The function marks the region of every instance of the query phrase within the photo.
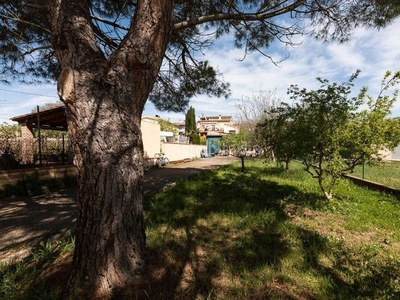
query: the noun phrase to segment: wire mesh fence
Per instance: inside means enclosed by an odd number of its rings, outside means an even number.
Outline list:
[[[396,189],[400,189],[400,161],[386,161],[379,163],[364,163],[363,165],[357,166],[353,174],[350,175],[366,180],[378,183],[387,187]]]
[[[39,138],[29,139],[16,138],[0,139],[0,170],[9,170],[41,165],[60,165],[72,163],[72,153],[68,138],[52,138],[44,137],[39,140]]]

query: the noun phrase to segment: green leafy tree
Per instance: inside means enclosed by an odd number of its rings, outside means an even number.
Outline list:
[[[192,133],[192,135],[191,133],[192,143],[197,145],[201,144],[201,142],[200,135],[196,133]]]
[[[220,141],[220,146],[224,149],[233,149],[235,150],[239,148],[245,148],[246,146],[246,142],[247,138],[245,132],[240,131],[239,133],[235,134],[230,134],[222,137]]]
[[[153,101],[157,108],[173,111],[181,111],[186,108],[190,98],[198,94],[229,96],[229,85],[223,81],[218,72],[197,54],[213,44],[215,40],[229,34],[234,40],[234,46],[244,49],[246,55],[254,51],[262,53],[275,39],[290,45],[294,35],[301,35],[307,32],[323,40],[331,39],[345,42],[355,25],[382,26],[399,14],[398,4],[393,1],[371,1],[367,0],[351,2],[343,0],[270,2],[266,1],[218,0],[214,1],[158,0],[113,1],[109,0],[83,1],[79,0],[0,0],[0,53],[2,81],[19,80],[23,82],[57,81],[58,94],[66,106],[70,139],[72,143],[78,175],[78,211],[75,250],[66,294],[76,293],[78,298],[108,298],[112,292],[134,284],[144,265],[145,247],[142,182],[143,174],[142,162],[143,150],[140,126],[142,112],[147,100]]]
[[[0,125],[0,138],[2,139],[6,139],[15,138],[19,136],[20,136],[21,130],[20,126],[13,124],[9,124],[5,122],[4,123]]]
[[[398,97],[398,88],[395,87],[400,83],[400,72],[393,73],[389,70],[383,78],[379,95],[375,98],[367,94],[368,89],[364,88],[360,93],[359,100],[368,107],[356,113],[351,118],[343,132],[343,136],[344,142],[342,142],[343,148],[341,153],[345,160],[347,167],[345,171],[352,172],[355,166],[366,161],[377,160],[381,160],[383,151],[393,151],[400,143],[400,118],[390,118],[391,111]],[[383,94],[393,88],[394,89],[391,95],[385,95]]]
[[[173,132],[174,135],[178,134],[176,133],[178,132],[176,127],[169,119],[167,120],[160,118],[159,117],[158,123],[159,121],[161,131]]]
[[[195,110],[191,105],[185,116],[185,130],[186,134],[190,137],[193,144],[200,144],[200,137],[198,133],[197,132],[196,123]]]
[[[193,133],[196,133],[197,130],[196,125],[195,109],[191,106],[190,107],[185,116],[185,132],[190,135]]]
[[[344,162],[340,154],[343,130],[350,119],[351,113],[355,112],[362,103],[357,97],[349,98],[353,84],[359,72],[356,72],[349,80],[348,82],[341,85],[334,83],[330,84],[328,80],[319,78],[317,80],[321,83],[321,87],[317,90],[311,90],[301,89],[295,85],[290,87],[289,92],[293,100],[297,102],[289,114],[293,120],[295,127],[295,140],[296,154],[302,160],[306,167],[306,171],[310,173],[313,177],[317,179],[321,190],[328,199],[332,198],[332,192],[338,178],[340,178],[344,169]]]
[[[400,120],[387,118],[391,112],[391,108],[396,100],[398,92],[396,88],[391,97],[382,95],[385,91],[399,83],[400,73],[395,73],[392,77],[390,71],[385,75],[380,93],[375,101],[371,96],[366,96],[367,89],[363,88],[358,96],[349,98],[354,81],[360,72],[355,72],[347,83],[340,84],[330,83],[325,79],[318,79],[322,86],[317,90],[311,90],[301,89],[297,86],[291,86],[289,93],[295,102],[292,106],[284,104],[275,111],[276,119],[267,120],[264,126],[269,125],[271,134],[268,138],[279,159],[288,164],[285,159],[289,160],[295,157],[301,159],[307,172],[317,179],[322,192],[327,199],[331,199],[336,182],[344,174],[353,171],[356,166],[367,160],[380,160],[380,150],[393,150],[400,142]],[[360,106],[368,104],[368,109],[359,111]]]
[[[281,109],[277,108],[269,113],[263,121],[257,124],[257,135],[263,138],[262,144],[266,150],[271,152],[270,157],[285,165],[285,170],[289,172],[290,166],[290,162],[295,158],[296,152],[296,138],[293,136],[297,133],[295,126],[297,125],[293,122],[293,118],[289,115],[292,111],[287,106],[283,106]]]

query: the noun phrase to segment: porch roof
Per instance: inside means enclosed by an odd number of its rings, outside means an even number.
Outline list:
[[[39,124],[38,121],[38,114],[37,112],[16,116],[11,118],[12,121],[16,121],[20,124],[25,124],[34,128],[38,128],[38,124],[41,129],[57,130],[62,131],[67,131],[68,129],[67,121],[66,117],[65,106],[62,104],[52,108],[46,109],[39,111]]]

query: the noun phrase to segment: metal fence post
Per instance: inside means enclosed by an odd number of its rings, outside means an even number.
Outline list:
[[[39,153],[39,164],[41,167],[42,163],[42,150],[41,134],[40,123],[40,117],[39,106],[37,106],[37,119],[38,137]]]
[[[365,162],[363,162],[362,165],[362,178],[364,181],[365,177]]]

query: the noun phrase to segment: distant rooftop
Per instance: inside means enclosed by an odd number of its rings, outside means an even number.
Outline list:
[[[230,116],[225,115],[224,117],[224,115],[212,116],[201,115],[199,118],[199,120],[203,121],[204,120],[229,120],[229,122],[232,118],[232,116],[228,115]]]

